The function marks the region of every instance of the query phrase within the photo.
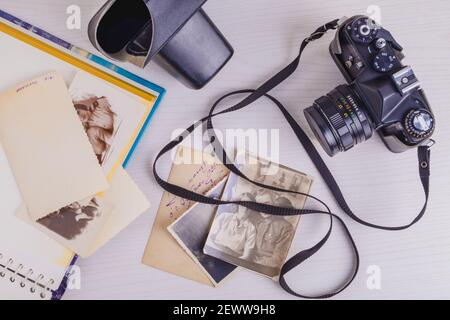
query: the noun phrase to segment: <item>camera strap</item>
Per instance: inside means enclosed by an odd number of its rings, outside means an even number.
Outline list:
[[[428,200],[429,190],[430,160],[430,151],[428,146],[418,146],[419,173],[425,196],[425,202],[420,212],[409,224],[401,226],[381,226],[363,220],[354,214],[348,205],[336,181],[314,145],[300,126],[279,100],[267,93],[289,77],[298,67],[302,53],[309,42],[319,39],[329,30],[335,30],[338,26],[338,18],[320,27],[309,36],[303,40],[297,57],[284,68],[256,89],[248,89],[231,92],[218,99],[212,106],[208,115],[190,126],[177,137],[168,143],[157,155],[153,167],[153,173],[158,184],[165,190],[174,195],[191,201],[214,205],[236,204],[258,212],[279,216],[312,215],[324,215],[329,217],[329,228],[321,240],[311,247],[297,253],[285,262],[280,273],[279,282],[283,289],[296,297],[319,299],[332,297],[347,288],[354,279],[358,271],[360,262],[357,247],[348,228],[342,218],[332,212],[325,202],[314,196],[263,184],[252,180],[243,174],[228,156],[215,133],[212,121],[214,117],[241,109],[249,105],[263,96],[275,104],[281,112],[293,130],[298,139],[321,175],[339,205],[348,216],[357,222],[369,227],[385,230],[403,230],[418,222],[425,212]],[[198,127],[205,126],[215,153],[227,168],[236,175],[259,187],[275,191],[303,195],[318,202],[324,209],[300,209],[281,207],[250,201],[230,201],[213,198],[197,193],[166,181],[157,174],[157,163],[160,158],[178,145]],[[286,274],[319,251],[329,238],[331,234],[334,220],[340,223],[353,251],[354,263],[351,272],[343,281],[340,287],[325,294],[313,295],[300,294],[289,286],[285,278]],[[216,107],[226,98],[239,94],[248,94],[245,98],[238,103],[224,110],[215,112]]]

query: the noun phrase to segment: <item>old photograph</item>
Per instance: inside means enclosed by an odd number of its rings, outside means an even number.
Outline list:
[[[253,211],[244,207],[236,205],[225,205],[218,208],[204,248],[205,253],[229,263],[235,264],[271,277],[278,276],[281,268],[285,261],[299,221],[299,216],[288,217],[271,215]],[[312,182],[312,178],[302,173],[266,160],[253,157],[246,154],[239,154],[237,159],[244,157],[252,157],[244,161],[240,161],[240,170],[251,179],[269,185],[297,192],[308,193]],[[234,200],[253,201],[283,207],[300,209],[304,207],[306,199],[305,195],[274,191],[258,187],[251,183],[231,173],[223,193],[223,200]]]
[[[131,148],[138,134],[151,110],[151,104],[148,102],[131,95],[120,88],[104,82],[84,72],[79,71],[70,85],[69,90],[76,111],[82,123],[90,142],[97,157],[103,168],[106,175],[112,175],[119,165],[121,166]]]
[[[38,220],[37,222],[68,240],[74,240],[76,237],[81,235],[89,223],[101,215],[101,210],[99,205],[100,199],[96,198],[92,198],[86,205],[81,202],[76,202],[57,211],[45,217]]]
[[[203,250],[217,206],[198,203],[193,206],[173,223],[167,228],[172,235],[188,254],[199,266],[215,286],[219,284],[235,270],[236,266],[211,256],[206,255]],[[225,181],[223,181],[207,194],[211,197],[220,198],[225,185]]]
[[[120,124],[121,119],[118,118],[116,114],[112,109],[107,97],[98,97],[94,95],[87,95],[86,97],[80,100],[73,100],[74,106],[80,119],[97,158],[101,166],[105,163],[110,150],[113,143],[114,137]]]

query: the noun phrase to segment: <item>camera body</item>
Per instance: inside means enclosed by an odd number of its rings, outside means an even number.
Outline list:
[[[332,156],[341,151],[346,151],[355,145],[370,138],[374,131],[378,132],[388,149],[393,152],[402,152],[425,143],[432,134],[435,126],[434,116],[419,82],[410,66],[405,66],[401,62],[404,57],[401,46],[388,31],[366,16],[355,16],[341,23],[330,46],[330,52],[335,62],[347,81],[348,85],[340,85],[326,95],[316,100],[313,106],[305,109],[305,116],[314,133],[328,154]]]

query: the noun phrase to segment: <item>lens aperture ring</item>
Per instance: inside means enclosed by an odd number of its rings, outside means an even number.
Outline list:
[[[348,99],[345,97],[338,91],[335,89],[328,94],[334,105],[336,109],[338,115],[340,116],[350,132],[352,136],[351,143],[349,141],[349,145],[344,149],[347,150],[357,144],[363,141],[358,133],[363,129],[359,122],[359,119],[357,119],[354,111]]]
[[[366,114],[363,108],[362,109],[363,104],[356,93],[349,86],[341,85],[337,87],[336,86],[336,90],[340,92],[348,101],[351,105],[354,113],[358,119],[361,126],[359,129],[363,133],[360,138],[362,142],[368,139],[373,135],[373,129],[370,118]]]
[[[337,113],[341,116],[344,122],[347,126],[352,135],[352,142],[344,146],[344,150],[347,150],[355,145],[364,141],[371,137],[373,130],[368,118],[361,107],[362,105],[356,93],[347,86],[341,85],[331,91],[328,95],[333,102]]]

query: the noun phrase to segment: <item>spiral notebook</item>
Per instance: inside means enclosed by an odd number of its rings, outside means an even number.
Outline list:
[[[73,258],[73,253],[31,226],[23,222],[15,216],[15,211],[20,205],[22,200],[17,185],[13,176],[2,147],[0,145],[0,188],[2,195],[2,200],[0,204],[1,219],[0,234],[0,298],[19,299],[46,298],[50,298],[47,288],[53,291],[57,290]]]
[[[164,89],[123,69],[51,35],[46,32],[0,10],[0,45],[2,52],[0,63],[0,91],[20,82],[54,70],[62,74],[68,85],[80,70],[90,74],[141,98],[149,103],[149,111],[140,131],[124,160],[123,165],[125,167],[138,142],[164,95]],[[0,142],[0,299],[60,299],[66,287],[69,269],[76,259],[74,253],[40,231],[18,218],[14,213],[23,200]]]

